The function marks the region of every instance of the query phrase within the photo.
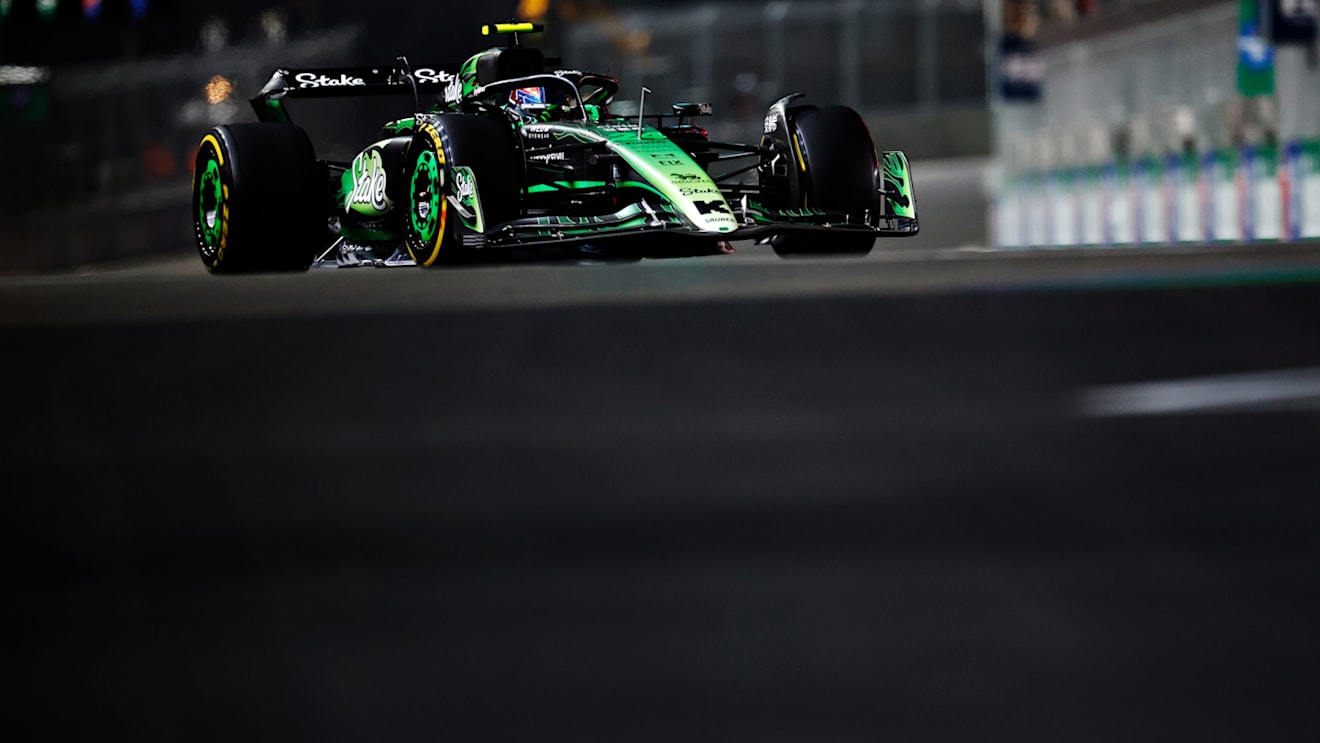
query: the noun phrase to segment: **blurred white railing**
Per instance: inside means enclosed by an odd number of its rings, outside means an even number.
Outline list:
[[[1241,98],[1236,89],[1238,2],[1224,2],[1177,15],[1160,22],[1050,46],[1041,52],[1046,69],[1040,102],[1029,104],[996,103],[994,109],[997,166],[991,178],[995,241],[1005,247],[1052,247],[1080,245],[1134,245],[1315,239],[1320,230],[1320,69],[1308,62],[1305,48],[1281,47],[1275,50],[1275,95]]]

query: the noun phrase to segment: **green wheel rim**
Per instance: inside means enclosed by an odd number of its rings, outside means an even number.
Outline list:
[[[198,233],[208,254],[213,254],[218,249],[224,229],[224,189],[221,176],[221,167],[214,153],[208,150],[205,163],[199,178],[197,208],[198,212],[197,217]]]
[[[433,245],[438,235],[441,212],[442,185],[440,174],[441,169],[435,153],[427,148],[418,156],[412,177],[411,188],[414,203],[410,216],[413,231],[418,241],[424,245]]]

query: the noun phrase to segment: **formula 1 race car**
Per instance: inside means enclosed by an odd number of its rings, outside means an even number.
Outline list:
[[[203,138],[197,156],[193,187],[193,212],[197,244],[205,267],[215,273],[305,269],[314,262],[330,265],[440,265],[492,257],[563,255],[654,257],[724,253],[729,240],[755,239],[781,254],[868,253],[876,237],[915,235],[918,225],[908,161],[901,152],[877,153],[862,117],[843,105],[793,106],[794,94],[770,106],[759,146],[712,142],[696,121],[712,112],[706,103],[676,103],[669,114],[643,114],[630,119],[608,113],[620,83],[607,75],[563,69],[536,49],[519,44],[519,34],[540,32],[539,24],[490,24],[482,34],[508,36],[508,44],[481,52],[460,65],[414,68],[402,57],[391,67],[277,71],[252,104],[261,123],[218,126]],[[293,125],[284,102],[292,99],[360,96],[411,93],[416,115],[385,124],[381,136],[350,163],[319,161],[305,130]],[[422,110],[423,93],[443,101]]]

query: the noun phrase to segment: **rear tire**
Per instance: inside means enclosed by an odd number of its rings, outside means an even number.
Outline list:
[[[242,124],[215,128],[203,138],[197,156],[193,187],[193,218],[199,254],[209,272],[224,273],[306,270],[326,239],[326,217],[323,201],[326,188],[310,141],[302,128],[281,124]]]
[[[879,160],[867,126],[855,111],[844,105],[795,107],[788,112],[793,141],[792,167],[798,167],[803,203],[789,205],[793,208],[808,207],[846,213],[852,222],[860,224],[868,218],[875,220],[882,212],[878,178]],[[864,255],[870,252],[875,238],[870,234],[826,236],[800,233],[779,235],[772,240],[774,251],[781,256],[812,254],[843,254]]]
[[[504,122],[472,115],[450,114],[421,122],[405,157],[406,210],[403,219],[407,249],[415,262],[421,267],[435,267],[474,258],[481,251],[463,248],[460,241],[462,234],[475,234],[464,224],[449,198],[457,195],[455,168],[469,168],[473,177],[482,231],[518,217],[523,166],[511,128]]]

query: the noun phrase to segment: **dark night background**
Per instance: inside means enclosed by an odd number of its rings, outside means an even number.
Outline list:
[[[512,19],[518,6],[516,0],[497,0],[482,3],[418,2],[411,0],[376,0],[366,3],[337,0],[232,0],[215,4],[165,0],[153,0],[144,19],[127,19],[127,0],[105,0],[102,20],[89,24],[82,19],[80,4],[64,0],[56,22],[38,22],[25,0],[16,0],[13,20],[0,26],[0,62],[30,64],[59,64],[175,54],[197,49],[197,31],[208,18],[223,18],[237,38],[257,32],[258,17],[268,9],[285,11],[291,36],[314,29],[353,24],[362,25],[366,31],[365,46],[385,54],[404,53],[415,55],[472,37],[480,23]]]
[[[13,628],[0,641],[0,738],[21,743],[309,741],[848,743],[967,742],[1042,743],[1316,743],[1320,730],[1320,242],[1035,250],[993,249],[985,229],[991,152],[913,162],[923,236],[878,242],[871,256],[782,259],[744,239],[730,255],[667,260],[514,262],[436,270],[331,270],[224,277],[208,275],[196,257],[190,184],[199,135],[252,117],[247,101],[279,65],[333,66],[385,59],[457,61],[488,45],[477,26],[516,15],[516,1],[155,0],[148,18],[83,24],[67,0],[63,17],[43,23],[28,8],[0,24],[0,67],[48,65],[49,78],[0,88],[0,292],[0,613]],[[994,94],[976,57],[987,34],[979,1],[802,2],[794,7],[824,20],[781,19],[786,57],[764,29],[777,4],[739,4],[722,17],[748,22],[708,41],[714,96],[750,70],[750,122],[759,136],[766,96],[799,85],[835,90],[843,69],[867,95],[896,90],[926,48],[932,96],[875,112],[869,122],[946,144],[988,128]],[[701,57],[700,32],[666,15],[600,33],[599,52],[637,41],[628,86],[663,86]],[[354,100],[340,114],[310,103],[296,114],[336,134],[352,156],[389,120]],[[630,2],[555,0],[555,13],[575,12],[608,26]],[[889,12],[863,35],[831,13],[847,9]],[[210,18],[226,23],[230,41],[204,51],[200,31]],[[287,38],[273,39],[258,19],[274,8],[287,18]],[[1133,11],[1169,3],[1113,1]]]

